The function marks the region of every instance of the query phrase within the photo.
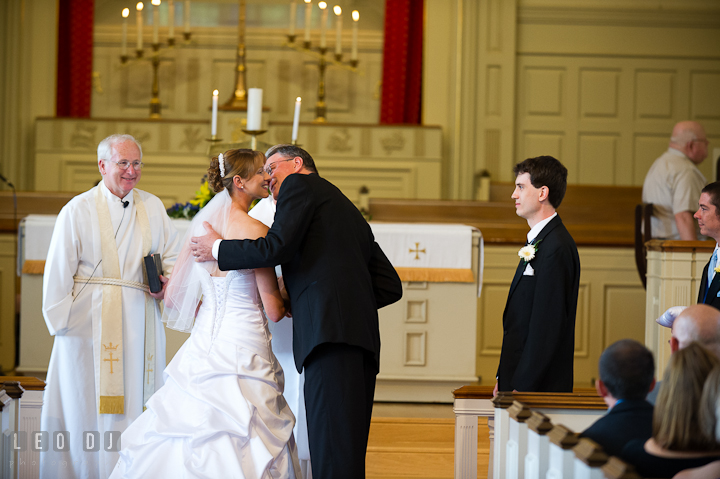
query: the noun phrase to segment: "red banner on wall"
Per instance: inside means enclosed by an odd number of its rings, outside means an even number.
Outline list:
[[[94,15],[94,0],[59,0],[57,72],[57,88],[56,117],[90,117],[92,80],[93,37]]]
[[[386,0],[382,93],[380,123],[389,124],[398,123],[421,124],[421,117],[422,69],[424,4],[423,0]]]

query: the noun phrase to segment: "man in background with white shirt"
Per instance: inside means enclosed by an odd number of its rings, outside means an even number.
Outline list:
[[[642,202],[653,204],[653,215],[651,219],[652,237],[671,240],[697,240],[698,236],[692,214],[702,189],[707,182],[704,176],[697,167],[708,156],[708,141],[703,127],[698,123],[691,121],[684,121],[676,124],[673,130],[668,150],[653,163],[645,178],[642,194]]]
[[[555,211],[563,199],[567,184],[567,169],[556,159],[550,156],[541,156],[523,161],[515,166],[516,187],[512,195],[518,216],[527,220],[530,230],[527,236],[528,244],[518,252],[521,258],[511,285],[503,317],[503,341],[495,391],[571,392],[573,385],[574,333],[580,274],[580,261],[575,243]]]

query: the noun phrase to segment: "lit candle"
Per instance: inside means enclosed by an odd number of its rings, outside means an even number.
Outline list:
[[[335,54],[339,56],[342,54],[342,10],[340,6],[336,5],[333,9],[336,16],[336,31]]]
[[[356,61],[358,57],[358,31],[359,13],[356,9],[352,13],[353,24],[352,37],[351,60]]]
[[[297,5],[295,1],[296,0],[293,0],[291,4],[290,5],[290,20],[289,33],[290,37],[295,35],[295,29],[297,10]]]
[[[294,114],[293,124],[291,138],[291,139],[294,144],[297,140],[298,134],[299,123],[301,108],[301,97],[297,97],[296,100]]]
[[[321,0],[318,5],[322,11],[320,27],[321,38],[320,43],[320,48],[327,48],[326,39],[326,25],[328,16],[327,3]]]
[[[262,106],[262,100],[263,90],[258,88],[249,88],[248,92],[247,124],[246,129],[250,131],[259,131],[261,128]]]
[[[162,0],[152,0],[151,2],[153,6],[153,35],[152,39],[153,45],[159,45],[159,6]]]
[[[127,19],[129,15],[129,9],[125,7],[122,11],[122,16],[123,20],[122,27],[122,33],[121,54],[123,57],[127,56],[127,24],[128,20]]]
[[[168,39],[174,39],[174,31],[175,15],[175,11],[174,0],[168,0]]]
[[[211,129],[211,136],[216,138],[217,132],[217,121],[218,103],[219,91],[214,89],[212,97],[212,106]]]
[[[143,28],[142,11],[144,6],[142,2],[138,2],[136,6],[136,11],[137,41],[136,49],[139,51],[143,51],[143,34],[142,30]]]
[[[184,21],[184,33],[189,33],[190,31],[190,0],[185,0],[184,5],[183,13]]]
[[[305,13],[305,22],[304,41],[309,44],[310,41],[310,31],[311,27],[312,9],[312,0],[304,0],[306,4]]]

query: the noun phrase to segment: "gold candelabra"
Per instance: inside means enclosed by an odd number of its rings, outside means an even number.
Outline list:
[[[354,59],[346,63],[342,62],[343,53],[335,53],[334,60],[328,61],[325,56],[328,50],[328,47],[318,47],[317,51],[313,51],[309,41],[304,41],[302,47],[295,43],[295,35],[288,35],[288,42],[284,45],[304,54],[312,56],[317,59],[318,71],[318,83],[316,108],[316,116],[313,122],[318,123],[323,123],[327,121],[327,107],[325,99],[326,98],[325,77],[326,70],[328,66],[332,66],[344,69],[353,72],[357,72],[358,60]]]
[[[131,59],[127,54],[121,54],[120,59],[122,65],[127,65],[144,60],[149,60],[153,70],[153,74],[151,88],[151,99],[149,103],[150,115],[150,119],[161,119],[162,105],[159,95],[160,90],[159,85],[159,73],[160,59],[161,55],[175,48],[176,42],[174,37],[167,38],[167,46],[165,49],[159,41],[151,43],[152,51],[149,58],[145,58],[144,49],[138,47],[135,51],[135,58]],[[190,44],[192,36],[190,31],[183,31],[184,46]],[[123,25],[123,53],[125,52],[126,46],[126,25]],[[123,12],[123,18],[126,20],[128,13],[126,8]],[[154,22],[158,22],[159,16],[154,14]],[[153,40],[157,39],[157,30],[154,31]],[[142,4],[138,4],[138,10],[141,11]],[[137,27],[142,28],[140,19]],[[138,41],[138,46],[141,46],[141,37]],[[155,23],[152,28],[157,29],[157,25]],[[143,34],[140,31],[139,37]],[[159,2],[154,6],[159,6]]]

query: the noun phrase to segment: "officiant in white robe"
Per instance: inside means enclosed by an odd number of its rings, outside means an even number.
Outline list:
[[[162,385],[162,374],[165,367],[165,337],[158,300],[164,292],[152,296],[143,290],[143,257],[149,253],[160,253],[165,276],[169,274],[177,256],[180,240],[160,200],[147,192],[135,189],[143,167],[141,146],[130,135],[114,135],[102,141],[98,149],[98,165],[103,178],[99,185],[71,200],[58,215],[46,262],[43,281],[43,314],[50,334],[55,336],[48,372],[40,429],[49,433],[50,449],[40,453],[41,478],[97,478],[108,477],[118,459],[117,442],[120,433],[142,413],[144,401]],[[58,431],[62,431],[66,450],[56,451]],[[85,432],[98,431],[91,440]]]

